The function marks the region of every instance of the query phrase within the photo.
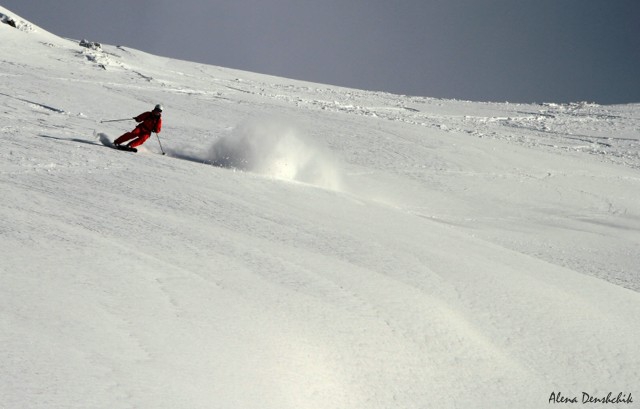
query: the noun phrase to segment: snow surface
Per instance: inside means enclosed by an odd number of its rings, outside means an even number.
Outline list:
[[[635,407],[640,399],[640,153],[640,105],[602,106],[587,103],[530,105],[467,102],[385,94],[302,82],[158,57],[120,46],[81,47],[77,40],[59,39],[0,6],[0,13],[15,19],[21,29],[0,24],[0,408],[278,408],[547,408],[552,391],[567,396],[633,394],[634,404],[593,406]],[[168,156],[161,156],[155,135],[136,154],[116,151],[101,144],[133,128],[134,121],[100,123],[107,119],[130,118],[158,104],[165,105],[162,143]]]

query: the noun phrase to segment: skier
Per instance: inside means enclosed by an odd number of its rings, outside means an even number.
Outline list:
[[[133,118],[135,120],[139,123],[135,129],[122,135],[114,141],[114,145],[118,147],[125,142],[134,139],[130,143],[126,145],[128,148],[132,149],[142,144],[151,136],[151,132],[161,133],[162,121],[161,115],[163,108],[159,103],[152,111],[145,112]]]

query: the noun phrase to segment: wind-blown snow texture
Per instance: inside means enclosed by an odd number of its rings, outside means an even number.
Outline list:
[[[546,408],[552,392],[581,399],[583,391],[599,397],[622,392],[640,401],[640,244],[640,106],[486,104],[392,95],[306,83],[157,57],[123,47],[88,48],[46,32],[0,6],[0,13],[16,20],[17,28],[0,23],[0,186],[0,408],[299,408]],[[168,156],[161,156],[154,136],[135,154],[106,148],[99,139],[116,137],[135,126],[133,122],[99,123],[106,119],[133,117],[158,103],[165,105],[162,141]]]

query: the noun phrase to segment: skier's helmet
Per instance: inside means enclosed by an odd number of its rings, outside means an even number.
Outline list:
[[[157,104],[154,109],[154,111],[161,112],[163,111],[163,106],[159,104]]]

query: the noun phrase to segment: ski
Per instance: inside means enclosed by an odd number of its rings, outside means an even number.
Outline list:
[[[125,145],[113,145],[115,149],[132,152],[137,152],[137,149],[135,148],[129,147]]]

